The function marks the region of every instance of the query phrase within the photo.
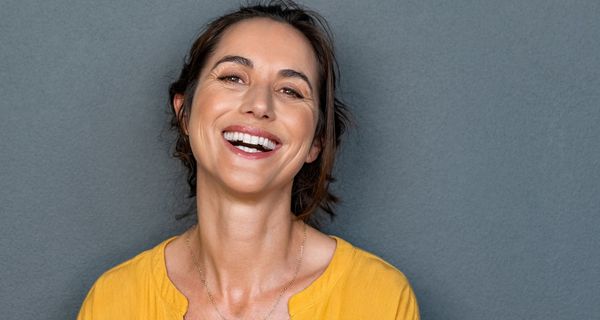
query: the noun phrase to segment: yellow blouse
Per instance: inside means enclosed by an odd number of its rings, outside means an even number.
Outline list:
[[[336,319],[364,319],[385,320],[390,319],[419,320],[419,312],[415,296],[405,276],[395,268],[377,256],[355,247],[341,238],[332,236],[338,243],[330,264],[319,278],[302,291],[292,296],[288,303],[290,318],[295,320]],[[77,320],[155,319],[164,320],[181,320],[186,312],[188,303],[186,297],[178,291],[167,275],[164,253],[165,246],[177,237],[172,237],[131,259],[112,268],[99,277],[87,295],[81,307]]]

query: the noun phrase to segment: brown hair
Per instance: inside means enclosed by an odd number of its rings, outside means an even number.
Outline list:
[[[240,21],[253,18],[268,18],[290,25],[302,33],[311,43],[319,64],[319,115],[314,139],[321,143],[321,152],[315,161],[304,164],[294,179],[292,191],[291,211],[297,216],[305,221],[317,224],[318,220],[312,219],[316,209],[320,208],[331,217],[335,216],[333,206],[339,199],[329,191],[329,184],[334,181],[332,173],[336,152],[340,143],[340,139],[350,122],[346,106],[335,95],[338,68],[334,53],[331,33],[327,23],[318,13],[303,8],[291,1],[270,1],[269,3],[244,6],[234,12],[219,17],[208,24],[203,32],[193,44],[186,58],[179,79],[170,85],[169,92],[170,109],[172,113],[171,126],[177,133],[174,156],[182,161],[187,170],[187,179],[190,189],[190,197],[196,197],[196,161],[193,155],[185,127],[191,109],[193,96],[197,83],[199,74],[227,28]],[[172,101],[177,93],[185,96],[181,112],[177,113]],[[192,213],[188,213],[177,217],[182,218]]]

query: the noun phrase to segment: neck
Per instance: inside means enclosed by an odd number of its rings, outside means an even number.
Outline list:
[[[295,270],[302,240],[302,223],[290,212],[291,196],[291,185],[277,192],[270,192],[267,196],[257,197],[237,197],[216,188],[211,183],[209,187],[198,180],[197,192],[198,226],[191,234],[192,247],[204,271],[204,275],[216,295],[222,296],[227,300],[239,300],[250,299],[262,292],[280,286],[290,279]]]

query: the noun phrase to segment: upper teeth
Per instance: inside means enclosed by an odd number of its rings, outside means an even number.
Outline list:
[[[224,138],[229,141],[242,141],[243,143],[255,145],[260,145],[264,148],[269,150],[273,150],[276,146],[275,142],[272,141],[267,138],[258,136],[251,135],[247,133],[237,132],[224,132]]]

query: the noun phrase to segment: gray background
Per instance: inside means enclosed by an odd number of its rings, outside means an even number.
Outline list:
[[[306,1],[329,20],[334,31],[342,73],[341,91],[354,112],[358,125],[347,138],[338,164],[336,192],[344,197],[337,220],[325,229],[389,260],[408,276],[419,299],[423,319],[600,319],[600,4],[597,0],[577,1],[418,1]],[[178,1],[101,1],[2,1],[0,12],[0,221],[2,240],[0,267],[0,309],[3,319],[74,319],[86,292],[102,271],[183,230],[186,225],[173,219],[183,209],[185,186],[180,165],[168,155],[173,137],[167,128],[167,86],[177,75],[187,49],[205,21],[237,6],[237,2]]]

